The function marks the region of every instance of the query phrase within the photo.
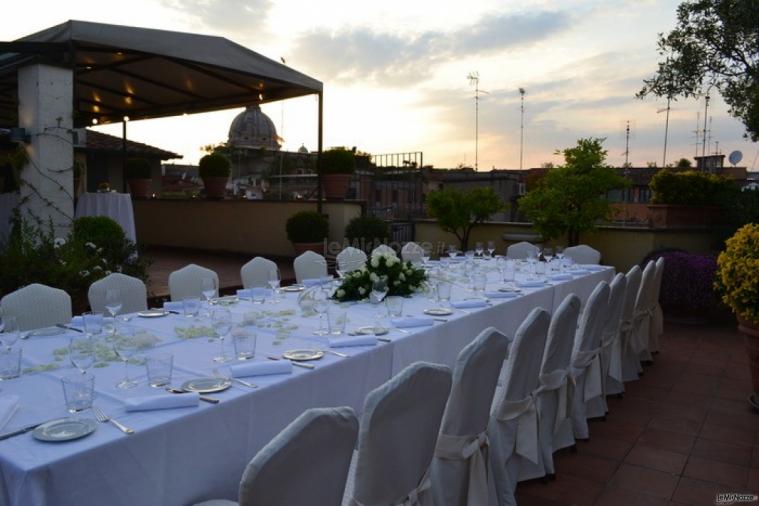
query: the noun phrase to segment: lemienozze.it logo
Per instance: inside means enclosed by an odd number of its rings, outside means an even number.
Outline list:
[[[714,504],[722,506],[734,504],[739,503],[745,503],[756,502],[759,500],[759,496],[752,494],[730,493],[717,493]]]

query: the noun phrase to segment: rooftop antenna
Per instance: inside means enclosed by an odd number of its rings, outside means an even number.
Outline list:
[[[282,183],[282,176],[284,160],[284,149],[280,153],[279,181],[278,188],[279,200],[282,200],[282,190],[283,192]],[[280,101],[280,114],[281,112],[279,137],[282,146],[284,143],[284,101]],[[280,57],[282,64],[286,64],[286,61],[284,57]]]
[[[490,93],[479,89],[479,80],[480,80],[478,71],[472,71],[467,76],[470,86],[475,86],[475,171],[478,171],[478,156],[479,116],[479,97],[481,93]]]
[[[694,143],[695,147],[695,156],[698,156],[698,147],[700,143],[700,112],[697,112],[697,114],[696,129],[692,132],[694,133],[696,138]]]
[[[625,157],[625,167],[629,166],[629,143],[631,130],[630,127],[630,122],[631,121],[627,120],[625,130],[625,150],[623,154]]]
[[[710,98],[710,96],[707,91],[705,98],[704,126],[703,130],[702,147],[702,156],[706,156],[707,131],[708,110]]]
[[[669,119],[671,108],[671,96],[667,96],[667,104],[666,108],[661,109],[657,110],[657,114],[662,112],[666,112],[665,119],[665,126],[664,141],[663,156],[662,167],[666,167],[667,150],[668,138],[668,129]]]
[[[523,168],[523,156],[524,134],[524,103],[526,91],[523,87],[519,87],[519,91],[521,100],[520,112],[521,110],[520,127],[520,156],[519,169],[522,170]]]
[[[708,125],[708,129],[706,133],[707,137],[707,151],[711,153],[712,133],[712,121],[713,117],[711,116],[710,115]]]

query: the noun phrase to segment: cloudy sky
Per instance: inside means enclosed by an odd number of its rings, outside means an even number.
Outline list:
[[[656,35],[674,27],[677,0],[537,0],[509,1],[391,0],[376,2],[337,0],[208,0],[55,1],[27,0],[0,18],[0,40],[11,40],[69,19],[75,19],[222,35],[275,60],[284,57],[289,65],[322,81],[325,87],[325,146],[347,145],[375,154],[423,150],[425,162],[442,168],[475,163],[473,90],[466,77],[477,70],[483,92],[480,102],[479,169],[519,168],[519,87],[526,88],[524,167],[560,161],[553,151],[572,145],[579,137],[605,137],[611,164],[624,162],[626,121],[631,122],[630,161],[638,166],[654,160],[661,165],[664,130],[663,102],[654,99],[638,100],[633,96],[657,65]],[[186,162],[197,162],[202,145],[226,140],[229,123],[239,110],[129,123],[129,137],[183,154]],[[285,139],[285,149],[316,148],[316,98],[307,97],[264,106]],[[718,99],[711,101],[712,151],[743,150],[745,166],[755,164],[759,146],[743,139],[743,125],[728,116],[724,104]],[[668,160],[695,155],[696,112],[703,111],[703,102],[690,100],[672,104]],[[120,135],[120,127],[105,127],[104,131]]]

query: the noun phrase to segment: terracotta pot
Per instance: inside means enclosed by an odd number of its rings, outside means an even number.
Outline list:
[[[324,174],[322,177],[325,196],[328,199],[344,199],[352,178],[352,175],[348,174]]]
[[[223,199],[226,193],[226,185],[228,181],[228,177],[203,177],[202,179],[205,187],[207,199]]]
[[[752,384],[754,393],[750,401],[755,408],[759,408],[759,405],[755,404],[759,401],[759,322],[754,322],[738,318],[739,326],[739,331],[744,334],[746,348],[752,380]]]
[[[152,179],[129,179],[127,180],[130,192],[133,198],[149,198],[151,193],[151,189]]]
[[[292,243],[297,257],[307,251],[312,251],[321,255],[325,254],[324,253],[324,242],[317,242],[313,243]]]

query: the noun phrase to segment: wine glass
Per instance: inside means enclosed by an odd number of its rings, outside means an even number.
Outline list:
[[[202,293],[204,297],[207,302],[216,296],[216,290],[217,288],[215,279],[211,277],[206,277],[201,280]]]
[[[121,297],[121,290],[112,288],[106,290],[105,307],[108,311],[112,318],[115,318],[117,314],[121,311],[123,305]]]
[[[6,347],[9,351],[17,341],[19,336],[19,331],[16,317],[12,316],[0,316],[0,343]]]
[[[381,303],[389,291],[389,289],[386,278],[380,277],[375,281],[373,281],[372,286],[372,295],[376,303]]]
[[[70,340],[68,349],[69,353],[69,359],[72,365],[79,370],[82,374],[86,374],[87,370],[94,365],[96,341],[94,337],[90,334],[83,334]]]
[[[559,272],[563,272],[564,268],[564,247],[562,246],[557,246],[556,249],[555,254],[559,261],[558,263],[559,267]]]
[[[451,259],[455,258],[456,257],[458,252],[456,246],[452,244],[448,246],[448,254]]]
[[[329,301],[328,294],[323,289],[317,288],[313,294],[313,308],[316,313],[319,314],[319,326],[318,330],[314,331],[314,335],[322,336],[329,334],[329,331],[324,328],[324,316],[329,307]]]
[[[478,257],[482,257],[484,251],[484,247],[482,242],[476,242],[475,248],[475,252]]]
[[[225,363],[227,359],[224,346],[224,339],[230,331],[232,327],[232,319],[231,312],[225,308],[217,308],[212,311],[211,315],[212,325],[220,343],[220,355],[213,358],[213,362]]]
[[[535,276],[535,265],[538,260],[537,255],[537,251],[531,250],[527,252],[526,258],[529,268],[529,273],[528,275],[531,280]]]
[[[113,337],[113,349],[116,354],[124,363],[125,368],[124,377],[116,386],[121,389],[130,389],[136,387],[137,383],[129,378],[128,362],[137,351],[139,347],[135,334],[137,330],[133,327],[128,325],[120,325]]]
[[[504,277],[504,272],[506,268],[507,263],[507,259],[505,257],[501,256],[496,259],[496,266],[500,274],[501,282],[505,282]]]
[[[272,303],[280,303],[279,294],[279,289],[281,282],[281,277],[280,272],[278,268],[275,268],[268,271],[268,283],[272,291]]]
[[[491,240],[492,241],[488,241],[487,246],[487,250],[489,254],[489,257],[492,258],[496,248],[495,246],[495,242]]]

